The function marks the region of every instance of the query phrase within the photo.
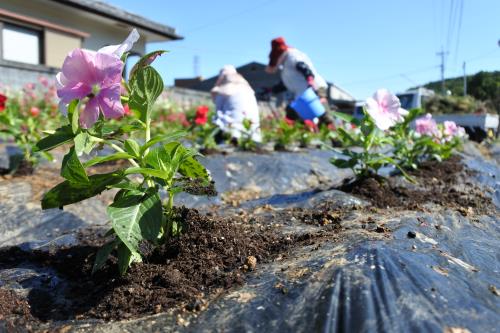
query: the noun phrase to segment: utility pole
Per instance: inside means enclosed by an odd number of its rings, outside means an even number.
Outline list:
[[[444,73],[445,71],[445,55],[446,55],[450,52],[445,52],[442,47],[441,51],[436,53],[436,55],[441,57],[441,66],[440,64],[441,72],[441,86],[442,94],[444,95],[446,94],[445,87]]]
[[[463,92],[464,98],[467,94],[467,84],[466,67],[466,63],[464,60],[463,65]]]
[[[193,61],[193,69],[195,77],[199,77],[200,75],[200,59],[198,55],[195,55]]]

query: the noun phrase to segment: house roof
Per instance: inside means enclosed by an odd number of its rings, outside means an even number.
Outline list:
[[[258,92],[264,88],[270,88],[280,81],[280,74],[278,73],[270,74],[265,71],[266,65],[258,62],[251,62],[236,68],[238,72],[244,77],[255,91]],[[339,101],[354,102],[355,98],[350,93],[336,85],[329,83],[330,87],[329,92],[331,100]],[[189,87],[191,89],[205,91],[210,91],[214,86],[218,78],[218,75],[202,81]]]
[[[179,40],[184,38],[177,34],[175,28],[162,24],[153,21],[111,5],[100,1],[90,0],[50,0],[52,1],[101,16],[134,26],[172,40]]]
[[[238,72],[244,77],[255,91],[264,88],[270,88],[276,84],[280,82],[280,77],[278,73],[272,74],[266,73],[265,70],[266,65],[256,62],[251,62],[236,68]],[[203,91],[210,91],[214,86],[218,78],[218,75],[216,75],[190,87],[190,89],[198,90]]]

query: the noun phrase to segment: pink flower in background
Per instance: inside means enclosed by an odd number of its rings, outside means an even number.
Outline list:
[[[289,126],[293,126],[295,122],[287,117],[284,118],[285,123]]]
[[[24,85],[24,90],[28,91],[36,89],[35,88],[35,84],[33,83],[28,83]]]
[[[170,113],[170,114],[166,116],[165,120],[168,122],[177,123],[183,126],[184,127],[188,127],[190,126],[190,122],[187,119],[186,115],[182,112],[177,112],[175,113]]]
[[[33,117],[37,117],[40,113],[40,109],[38,107],[34,107],[34,106],[30,108],[30,113]]]
[[[92,127],[97,120],[101,112],[105,118],[118,118],[124,115],[125,111],[121,103],[120,96],[121,88],[122,70],[124,65],[120,58],[124,52],[128,51],[139,37],[138,32],[134,29],[123,43],[119,45],[113,45],[105,47],[96,52],[87,50],[77,49],[73,50],[65,59],[62,67],[62,71],[56,75],[57,93],[60,99],[59,107],[62,113],[66,113],[68,104],[73,100],[88,98],[87,102],[84,109],[80,115],[80,125],[84,128]]]
[[[42,86],[47,88],[49,86],[49,82],[48,78],[44,77],[45,76],[40,76],[38,79],[38,80]]]
[[[408,114],[408,111],[402,109],[398,97],[392,94],[386,89],[379,89],[374,93],[373,97],[366,99],[366,110],[375,122],[375,125],[382,130],[386,130],[398,123],[404,121],[404,116]]]
[[[443,137],[445,141],[449,141],[453,139],[455,137],[463,137],[466,135],[465,130],[463,127],[457,126],[457,124],[453,121],[444,121],[443,126]]]
[[[416,132],[421,135],[425,135],[433,137],[437,137],[439,134],[438,127],[436,122],[433,118],[432,120],[432,116],[429,112],[425,116],[416,120]]]

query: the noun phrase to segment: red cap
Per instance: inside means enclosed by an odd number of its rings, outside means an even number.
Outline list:
[[[273,67],[276,66],[279,58],[288,48],[288,46],[285,41],[284,37],[280,37],[273,39],[271,42],[271,51],[269,55],[269,66]]]

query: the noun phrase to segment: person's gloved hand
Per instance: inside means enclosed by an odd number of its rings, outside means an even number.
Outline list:
[[[315,84],[314,77],[312,76],[308,76],[306,80],[308,84],[308,85],[314,89],[315,89]]]

